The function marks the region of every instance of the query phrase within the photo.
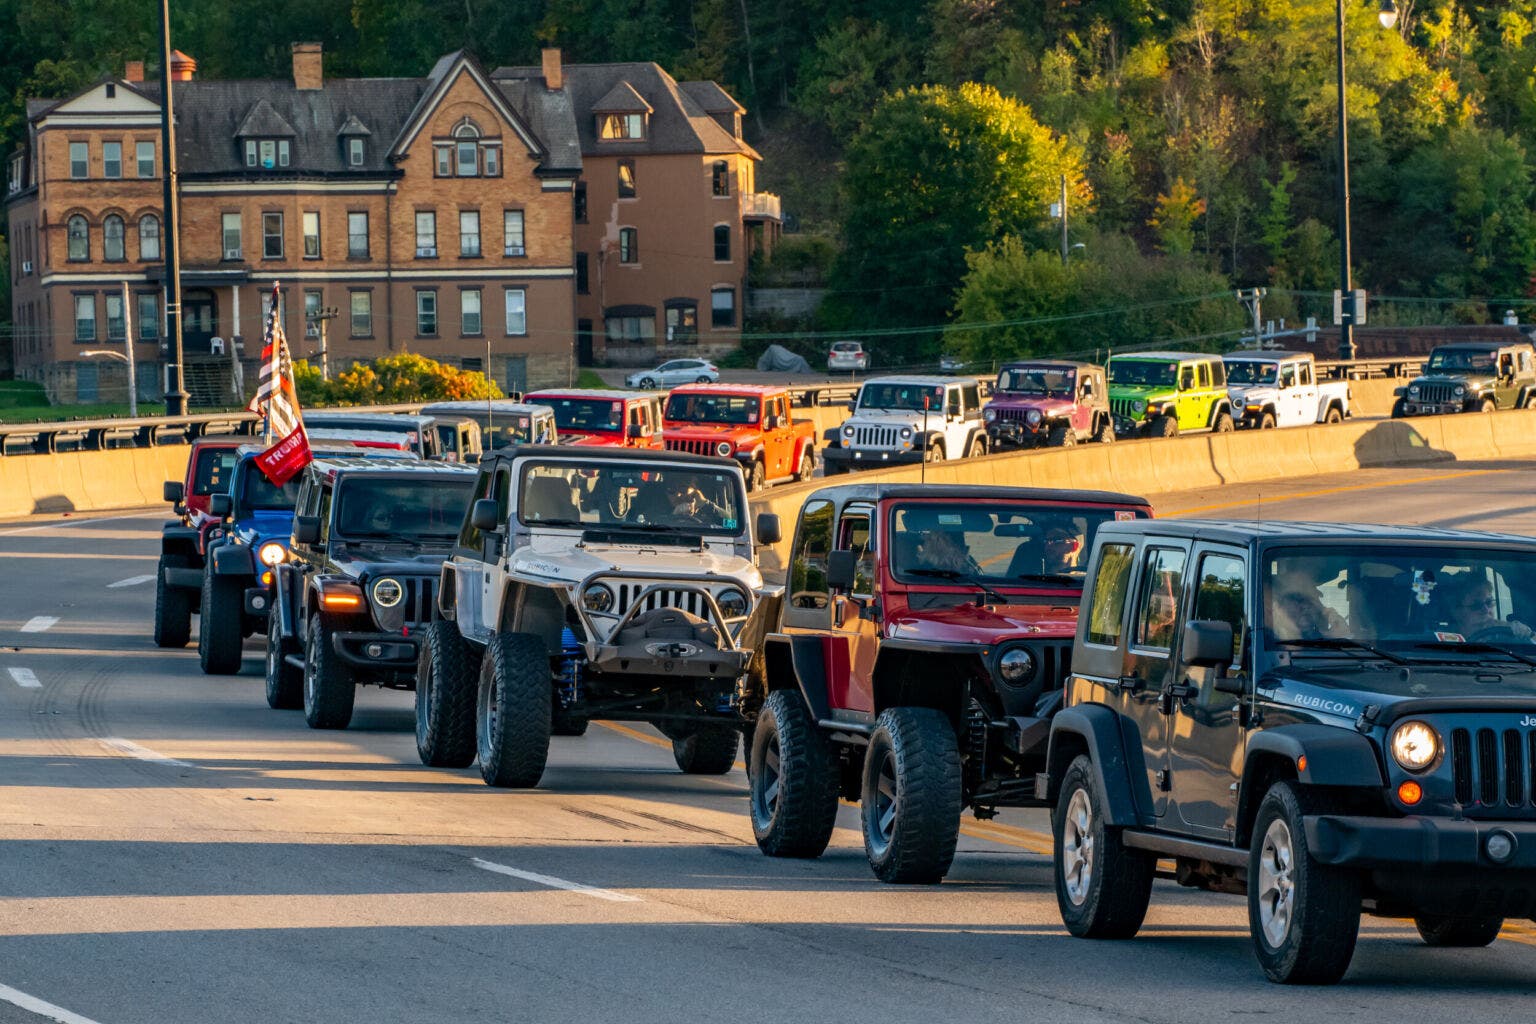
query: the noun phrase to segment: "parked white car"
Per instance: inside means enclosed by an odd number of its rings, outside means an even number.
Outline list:
[[[625,383],[627,387],[644,389],[667,388],[689,383],[713,383],[719,380],[719,369],[707,360],[694,358],[668,360],[653,369],[639,371],[626,376]]]
[[[826,365],[829,371],[863,371],[869,369],[869,355],[858,341],[839,341],[832,344]]]
[[[1350,387],[1347,381],[1321,381],[1317,379],[1314,357],[1309,353],[1252,351],[1231,353],[1224,357],[1229,395],[1235,422],[1240,427],[1263,429],[1339,422],[1350,415]]]
[[[868,379],[862,386],[847,420],[836,431],[836,441],[829,441],[822,454],[827,476],[871,466],[951,460],[987,453],[988,442],[976,379],[939,376],[888,376]]]

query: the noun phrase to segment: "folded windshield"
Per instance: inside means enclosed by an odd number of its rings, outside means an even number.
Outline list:
[[[609,531],[617,529],[661,530],[738,535],[745,529],[747,501],[740,473],[701,465],[592,461],[579,463],[563,460],[525,462],[519,487],[519,519],[529,526],[570,527]]]
[[[458,534],[474,482],[473,475],[423,480],[343,478],[337,494],[336,532],[347,539],[398,539],[415,541],[448,540]]]

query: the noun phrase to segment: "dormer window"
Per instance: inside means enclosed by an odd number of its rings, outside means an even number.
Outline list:
[[[477,123],[466,117],[451,132],[451,141],[434,142],[435,175],[439,177],[499,177],[501,173],[499,156],[501,143],[499,139],[485,139]]]
[[[349,167],[360,167],[364,165],[365,151],[365,144],[364,139],[355,137],[347,139],[347,161]]]
[[[245,159],[247,168],[269,170],[289,167],[291,162],[290,142],[286,139],[246,139],[245,144]]]
[[[646,116],[644,112],[616,113],[598,115],[598,137],[603,140],[640,140],[645,138]]]

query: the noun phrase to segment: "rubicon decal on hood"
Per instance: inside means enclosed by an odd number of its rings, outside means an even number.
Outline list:
[[[1354,717],[1358,715],[1358,710],[1354,705],[1309,694],[1301,693],[1286,694],[1288,701],[1297,706],[1322,711],[1326,713],[1347,717]]]

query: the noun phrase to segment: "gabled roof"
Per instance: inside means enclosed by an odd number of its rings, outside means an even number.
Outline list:
[[[622,113],[637,112],[652,113],[654,109],[627,81],[619,81],[598,101],[591,108],[594,113]]]
[[[461,50],[444,56],[434,66],[427,80],[427,87],[391,148],[391,156],[401,156],[410,148],[438,104],[460,77],[467,75],[474,79],[498,113],[521,139],[529,153],[543,158],[546,152],[545,147],[522,117],[511,105],[504,94],[493,85],[491,78],[466,51]]]
[[[269,138],[278,137],[291,138],[297,135],[292,125],[276,111],[267,99],[261,98],[254,103],[234,133],[236,138]]]
[[[745,109],[719,85],[713,81],[691,81],[679,83],[679,88],[707,114],[727,113],[744,113]]]
[[[339,136],[369,136],[373,133],[353,114],[349,114],[346,119],[336,133]]]

